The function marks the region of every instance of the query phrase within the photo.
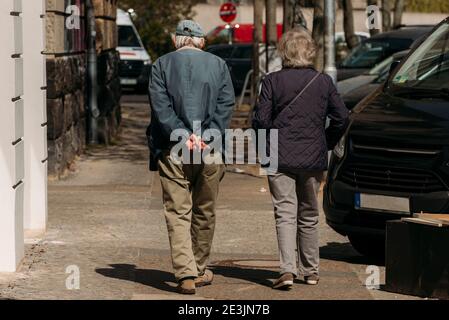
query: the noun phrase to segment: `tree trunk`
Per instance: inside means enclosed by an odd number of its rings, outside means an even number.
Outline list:
[[[353,11],[352,0],[342,0],[344,19],[344,27],[345,37],[348,49],[353,49],[358,43],[358,39],[354,31],[354,20]]]
[[[254,0],[254,23],[253,46],[253,70],[252,85],[253,95],[257,94],[257,85],[259,77],[260,68],[259,59],[259,44],[263,42],[263,20],[264,0]]]
[[[370,28],[369,31],[371,36],[378,34],[380,31],[379,26],[375,26],[375,28]],[[367,0],[367,6],[371,6],[372,5],[376,6],[378,5],[378,1],[376,0]],[[367,12],[369,18],[370,13],[371,14],[372,14],[371,12]],[[376,14],[377,14],[377,12],[373,13]],[[377,18],[376,16],[376,20],[377,22]]]
[[[293,8],[293,4],[292,0],[283,0],[283,33],[284,33],[292,29],[293,23],[293,13],[294,15]]]
[[[277,43],[277,30],[276,13],[277,1],[275,0],[266,0],[266,38],[267,44],[274,45]]]
[[[304,16],[301,9],[301,3],[303,2],[296,0],[294,0],[293,3],[293,21],[292,25],[294,28],[301,27],[307,29],[307,24]]]
[[[404,9],[404,0],[396,0],[395,4],[394,15],[393,25],[395,28],[401,25],[402,23],[402,17]]]
[[[317,70],[322,71],[324,68],[324,46],[323,48],[324,42],[324,0],[316,0],[315,3],[314,8],[313,25],[313,29],[312,36],[314,40],[317,47],[317,53],[315,61],[315,66]]]
[[[392,10],[391,5],[391,1],[393,0],[382,0],[382,31],[385,32],[390,31],[391,29],[391,12]]]

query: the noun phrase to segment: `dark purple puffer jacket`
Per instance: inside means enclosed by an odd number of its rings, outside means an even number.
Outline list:
[[[338,93],[329,75],[321,74],[291,106],[286,108],[295,97],[318,72],[312,68],[285,68],[280,71],[267,75],[263,81],[260,96],[253,115],[253,129],[278,129],[278,170],[326,170],[328,165],[327,151],[333,149],[343,134],[348,122],[348,111]],[[331,119],[329,128],[325,130],[326,119],[327,115]]]

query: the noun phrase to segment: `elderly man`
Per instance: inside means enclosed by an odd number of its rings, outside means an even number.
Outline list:
[[[215,208],[219,184],[224,175],[225,169],[221,155],[219,164],[202,160],[198,163],[188,163],[176,161],[171,150],[175,145],[179,146],[179,140],[172,137],[181,136],[190,153],[209,148],[200,134],[211,128],[223,135],[229,124],[235,102],[234,92],[228,68],[223,60],[202,50],[205,44],[204,31],[195,21],[185,20],[179,23],[173,38],[176,50],[159,58],[153,65],[149,91],[152,110],[151,124],[147,130],[150,150],[150,170],[158,170],[162,186],[164,209],[171,249],[171,255],[175,276],[178,282],[178,292],[184,294],[194,294],[196,287],[212,284],[213,274],[206,267],[211,248],[215,224]]]

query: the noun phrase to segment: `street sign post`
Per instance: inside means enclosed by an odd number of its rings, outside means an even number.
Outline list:
[[[222,20],[227,23],[226,28],[229,29],[229,44],[232,44],[233,40],[233,30],[234,32],[232,25],[229,24],[233,21],[234,21],[237,15],[237,9],[235,4],[231,2],[225,2],[220,8],[219,15]]]
[[[229,23],[230,23],[235,20],[235,19],[237,15],[237,9],[235,4],[231,2],[225,2],[220,8],[220,12],[219,10],[220,17],[224,22]]]

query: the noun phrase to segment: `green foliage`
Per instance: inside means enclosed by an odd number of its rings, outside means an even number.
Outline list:
[[[135,25],[138,30],[144,44],[153,59],[155,59],[164,54],[173,50],[171,35],[174,31],[178,22],[183,19],[190,19],[193,15],[192,7],[200,1],[197,0],[119,0],[118,6],[122,9],[126,11],[132,7],[136,14],[133,19]]]
[[[421,12],[445,13],[449,13],[449,0],[406,0],[406,11]]]

